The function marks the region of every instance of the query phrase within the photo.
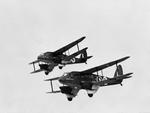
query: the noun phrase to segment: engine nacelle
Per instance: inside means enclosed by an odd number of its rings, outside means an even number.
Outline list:
[[[66,94],[68,101],[72,101],[73,97],[75,97],[75,96],[72,91],[72,88],[68,86],[61,86],[60,89],[61,89],[61,93],[62,93]]]
[[[69,95],[73,95],[72,90],[72,88],[68,86],[61,86],[60,89],[61,89],[61,93],[63,93]]]
[[[40,69],[47,70],[48,70],[48,67],[50,67],[46,64],[40,64],[39,63]]]
[[[88,96],[90,97],[94,96],[92,95],[95,94],[99,88],[99,86],[97,85],[92,85],[91,90],[87,90]]]

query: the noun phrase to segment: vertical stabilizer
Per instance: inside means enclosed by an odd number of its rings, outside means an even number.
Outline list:
[[[114,77],[118,76],[123,75],[123,69],[121,65],[118,65],[114,74]]]
[[[83,58],[87,58],[87,51],[86,50],[81,54],[80,58],[82,59]]]

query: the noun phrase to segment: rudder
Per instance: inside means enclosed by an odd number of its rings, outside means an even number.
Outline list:
[[[80,58],[82,59],[83,58],[87,58],[87,51],[86,50],[81,54]]]
[[[121,65],[118,65],[116,70],[114,74],[114,77],[118,76],[123,75],[123,69]]]

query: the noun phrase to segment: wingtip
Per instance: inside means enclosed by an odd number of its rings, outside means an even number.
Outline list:
[[[126,56],[126,57],[121,58],[121,61],[128,60],[126,59],[130,58],[130,56]]]
[[[127,56],[123,58],[125,60],[131,57],[129,56]]]
[[[49,79],[45,79],[44,81],[51,81]]]
[[[126,56],[127,59],[131,57],[130,56]]]
[[[134,73],[132,72],[130,73],[128,74],[131,75]]]
[[[80,40],[84,40],[86,37],[86,36],[84,36],[80,38],[82,39]]]
[[[51,92],[46,92],[46,94],[53,93]]]
[[[86,50],[89,48],[87,47],[83,48]]]
[[[84,38],[86,38],[86,36],[81,37]]]

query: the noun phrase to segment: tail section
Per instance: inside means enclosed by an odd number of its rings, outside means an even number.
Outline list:
[[[115,72],[114,77],[116,77],[122,75],[123,75],[123,69],[121,65],[118,65]]]
[[[131,77],[133,76],[129,76],[134,73],[131,73],[123,74],[123,69],[121,65],[118,65],[114,74],[114,79],[117,80],[113,83],[111,84],[120,84],[122,87],[122,83],[123,79],[126,79]]]
[[[85,62],[93,56],[87,56],[87,47],[75,53],[73,53],[73,54],[68,56],[63,59],[61,63],[66,65],[67,64],[72,64],[83,63],[87,63]],[[80,55],[79,57],[75,57],[79,55]]]
[[[87,58],[87,51],[86,50],[84,51],[83,52],[80,56],[81,60],[83,58]]]
[[[84,62],[87,63],[85,62],[93,56],[87,56],[87,51],[86,50],[81,54],[79,59]]]

